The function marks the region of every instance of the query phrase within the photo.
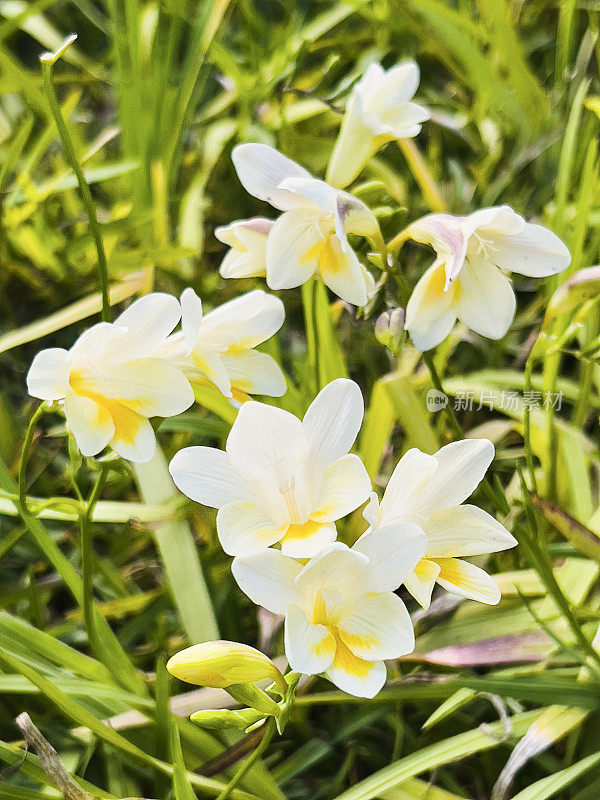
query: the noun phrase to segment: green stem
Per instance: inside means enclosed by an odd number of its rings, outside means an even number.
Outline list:
[[[93,598],[93,567],[94,563],[93,546],[93,536],[91,520],[94,508],[99,498],[107,478],[108,468],[107,464],[102,464],[100,472],[92,490],[84,511],[80,516],[81,547],[82,555],[82,581],[83,591],[82,604],[84,623],[90,643],[97,654],[101,652],[96,646],[97,642]]]
[[[409,229],[410,228],[406,227],[390,240],[387,245],[387,249],[388,253],[392,254],[396,254],[402,247],[406,241],[410,239]]]
[[[271,717],[267,722],[265,728],[265,732],[260,743],[246,761],[240,767],[222,792],[218,796],[215,800],[227,800],[231,793],[251,768],[260,758],[266,750],[272,739],[276,729],[276,721]]]
[[[29,452],[38,421],[45,411],[45,405],[42,403],[35,411],[28,425],[20,457],[18,479],[19,501],[21,507],[24,513],[30,513],[27,506],[26,487],[26,471]]]
[[[531,489],[537,496],[538,491],[534,465],[533,454],[531,443],[531,409],[530,405],[526,403],[524,409],[524,444],[527,468],[530,479]],[[526,362],[524,370],[525,388],[525,392],[531,392],[532,382],[533,359],[530,355]]]
[[[568,600],[563,593],[555,577],[552,562],[546,550],[539,543],[541,539],[538,527],[536,513],[531,501],[521,467],[517,465],[526,513],[533,535],[522,534],[519,538],[519,543],[524,548],[535,567],[548,593],[552,598],[565,619],[582,651],[589,657],[596,675],[600,676],[600,655],[586,638]]]
[[[76,176],[81,194],[83,205],[87,215],[90,229],[97,253],[100,291],[102,296],[102,321],[110,321],[110,310],[108,268],[107,261],[95,208],[90,189],[78,160],[66,123],[63,117],[52,79],[52,68],[64,46],[57,55],[46,54],[40,58],[45,89],[51,112],[55,122],[63,147],[66,159]]]
[[[307,347],[308,360],[313,384],[312,389],[313,396],[320,386],[317,358],[317,341],[315,315],[315,279],[312,278],[302,285],[301,289]]]

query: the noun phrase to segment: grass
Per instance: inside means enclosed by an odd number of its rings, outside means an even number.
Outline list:
[[[504,596],[497,607],[436,602],[428,614],[416,613],[417,652],[393,666],[391,681],[374,702],[348,697],[317,678],[301,694],[283,735],[274,737],[232,792],[232,800],[488,800],[598,797],[600,665],[590,643],[600,621],[599,336],[598,282],[552,297],[566,279],[599,261],[600,4],[575,0],[323,0],[283,3],[225,0],[148,3],[137,0],[29,0],[0,4],[0,754],[4,764],[0,797],[33,800],[58,794],[38,754],[24,751],[15,718],[26,711],[87,796],[111,798],[216,798],[258,740],[224,730],[207,732],[185,718],[215,697],[206,689],[191,702],[163,667],[167,657],[188,644],[220,637],[259,646],[274,658],[283,652],[282,634],[239,593],[216,537],[213,513],[174,494],[163,461],[186,444],[223,445],[234,416],[231,407],[209,393],[189,411],[158,426],[162,453],[142,470],[121,464],[107,472],[100,502],[90,517],[84,510],[97,478],[96,466],[69,448],[62,418],[46,415],[32,437],[23,503],[17,481],[20,449],[35,406],[24,390],[27,367],[41,347],[68,346],[102,309],[98,266],[104,252],[113,306],[152,288],[177,294],[191,284],[209,307],[260,284],[260,280],[224,281],[217,275],[224,248],[213,235],[216,226],[269,211],[241,188],[230,163],[231,146],[244,140],[269,142],[319,176],[324,174],[348,88],[372,59],[389,66],[412,57],[421,67],[419,99],[435,113],[418,138],[381,150],[362,174],[356,193],[377,213],[386,241],[429,210],[462,213],[503,202],[550,227],[568,243],[574,261],[566,274],[538,283],[517,276],[518,311],[508,336],[495,343],[458,328],[434,353],[432,363],[446,393],[458,400],[455,420],[426,409],[431,373],[409,343],[394,358],[372,336],[375,318],[400,298],[390,280],[365,317],[348,313],[320,284],[282,293],[287,315],[284,328],[268,346],[286,371],[291,387],[281,404],[301,414],[318,388],[339,375],[359,381],[368,410],[358,449],[376,485],[383,485],[400,455],[411,446],[431,452],[463,431],[485,435],[497,444],[489,485],[476,500],[509,524],[521,546],[489,559]],[[430,261],[426,249],[405,243],[396,260],[411,288]],[[78,38],[43,77],[39,57],[74,33]],[[560,404],[528,408],[524,392],[560,395]],[[363,530],[357,513],[340,533],[349,543]]]

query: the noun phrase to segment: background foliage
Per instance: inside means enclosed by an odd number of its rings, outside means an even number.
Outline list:
[[[370,163],[358,193],[377,213],[387,239],[429,209],[462,213],[505,202],[528,218],[537,218],[566,239],[574,259],[568,272],[538,289],[526,278],[517,278],[519,309],[510,334],[500,342],[484,341],[459,328],[435,353],[447,393],[484,392],[487,398],[526,388],[525,362],[552,292],[576,270],[596,264],[600,245],[598,171],[600,4],[594,0],[306,0],[302,2],[89,0],[0,0],[0,431],[0,759],[22,768],[2,774],[0,797],[31,799],[59,795],[33,753],[22,759],[14,718],[25,709],[93,797],[191,798],[218,794],[235,761],[257,741],[204,732],[184,717],[204,704],[224,702],[225,694],[212,692],[167,701],[192,687],[171,684],[162,665],[166,657],[188,643],[218,636],[258,645],[271,655],[282,654],[281,631],[240,596],[215,536],[214,514],[175,496],[160,458],[135,472],[112,471],[94,519],[96,612],[83,626],[79,532],[72,506],[73,478],[91,489],[91,470],[70,451],[58,416],[39,432],[29,467],[28,494],[51,499],[38,516],[18,516],[15,479],[20,446],[33,405],[25,393],[25,373],[41,346],[67,346],[98,313],[96,254],[72,171],[65,160],[44,92],[38,56],[74,32],[79,36],[55,68],[56,89],[95,201],[108,256],[114,304],[153,288],[177,294],[191,284],[209,307],[256,285],[254,280],[224,282],[216,272],[224,251],[212,231],[235,219],[271,213],[241,189],[230,162],[230,148],[239,141],[270,142],[316,174],[323,175],[347,90],[372,59],[390,65],[415,57],[423,74],[418,99],[433,110],[433,120],[408,147],[391,144]],[[532,365],[532,390],[563,392],[562,408],[531,410],[531,439],[540,491],[559,508],[531,504],[515,467],[523,458],[524,408],[459,410],[462,430],[488,436],[498,446],[492,479],[506,491],[508,519],[522,547],[491,559],[504,595],[498,608],[440,598],[427,614],[416,612],[417,652],[395,667],[397,677],[373,703],[342,695],[320,680],[308,686],[286,731],[233,794],[239,800],[324,799],[445,800],[515,796],[522,800],[555,796],[592,800],[600,793],[599,672],[587,648],[599,621],[598,366],[594,359],[600,324],[594,289],[591,302],[567,311],[552,324],[559,345]],[[346,373],[361,384],[368,410],[359,448],[374,482],[382,484],[404,450],[415,445],[431,453],[452,437],[445,415],[427,412],[428,373],[409,344],[394,361],[373,337],[373,318],[396,300],[391,282],[380,293],[369,318],[357,318],[318,290],[306,337],[300,291],[286,291],[287,324],[270,346],[291,379],[283,406],[301,414],[321,384]],[[231,409],[210,394],[201,406],[160,424],[159,440],[167,457],[185,444],[223,444],[233,417]],[[399,263],[412,286],[432,257],[423,247],[406,246]],[[350,542],[364,529],[358,513],[341,534]]]

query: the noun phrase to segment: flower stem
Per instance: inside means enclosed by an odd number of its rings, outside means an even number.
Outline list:
[[[215,800],[226,800],[244,776],[258,760],[266,750],[272,739],[276,729],[276,724],[275,720],[272,716],[267,722],[265,726],[265,731],[260,743],[246,761],[241,765],[225,788],[218,796]]]
[[[488,500],[501,514],[506,514],[509,510],[505,497],[500,495],[499,491],[495,490],[487,478],[484,478],[480,485],[483,492]],[[435,366],[433,358],[429,352],[423,352],[422,356],[430,375],[435,388],[443,394],[445,394],[442,382]],[[465,438],[462,428],[450,403],[446,403],[445,411],[448,421],[453,433],[457,439],[463,439]]]
[[[537,495],[538,491],[531,442],[531,408],[529,403],[526,403],[524,409],[524,430],[523,434],[526,463],[531,485],[532,492]],[[525,392],[531,392],[533,364],[533,359],[530,355],[525,364],[524,370],[525,388]]]
[[[65,46],[56,55],[46,54],[40,59],[46,93],[52,115],[62,142],[65,156],[77,179],[83,204],[88,220],[91,234],[96,248],[98,261],[99,284],[102,297],[102,321],[110,321],[109,281],[107,261],[97,216],[90,189],[78,160],[66,123],[63,118],[59,102],[54,87],[52,77],[52,67]]]
[[[45,411],[45,406],[43,402],[36,410],[32,416],[28,425],[20,456],[18,478],[19,502],[23,513],[30,514],[27,504],[26,489],[26,471],[29,452],[38,421]]]
[[[432,212],[439,213],[447,211],[447,206],[440,190],[424,159],[416,145],[412,139],[399,139],[397,143],[406,160],[415,180],[419,186],[424,199]]]
[[[93,606],[93,566],[94,562],[93,551],[93,536],[91,520],[94,508],[105,484],[109,468],[107,464],[102,464],[97,478],[85,508],[79,519],[80,525],[82,561],[82,579],[83,591],[82,604],[84,623],[91,645],[95,652],[101,652],[96,649],[96,631]]]

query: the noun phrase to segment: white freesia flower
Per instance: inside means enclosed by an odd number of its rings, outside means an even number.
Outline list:
[[[377,221],[366,205],[348,193],[333,188],[323,181],[313,178],[306,170],[271,147],[260,144],[243,144],[234,149],[232,156],[240,181],[249,193],[284,212],[276,221],[268,237],[266,255],[266,276],[268,286],[273,289],[294,288],[304,283],[317,273],[331,290],[345,301],[360,306],[365,305],[375,289],[374,280],[349,245],[347,234],[375,237],[380,235]]]
[[[419,70],[416,63],[409,61],[385,71],[378,63],[371,64],[363,76],[355,85],[348,101],[340,132],[332,153],[327,172],[327,179],[332,185],[342,188],[350,184],[357,176],[373,154],[389,141],[415,137],[420,131],[422,123],[430,118],[428,110],[411,101],[419,86]]]
[[[374,493],[364,515],[373,530],[384,530],[401,522],[410,522],[418,525],[428,538],[424,556],[404,581],[406,588],[425,609],[429,606],[435,582],[450,592],[489,604],[497,604],[500,598],[499,588],[488,573],[459,557],[486,554],[510,548],[518,544],[513,536],[489,514],[476,506],[464,503],[482,480],[494,456],[494,445],[486,439],[468,439],[445,445],[433,456],[412,448],[401,459],[390,478],[380,505]]]
[[[155,352],[166,339],[178,322],[181,314],[180,306],[176,298],[162,293],[153,293],[137,300],[112,323],[98,323],[81,335],[69,351],[59,348],[43,350],[35,356],[27,377],[29,395],[48,401],[63,402],[67,426],[73,435],[81,452],[87,456],[96,455],[109,445],[122,457],[135,462],[144,462],[152,458],[155,450],[155,435],[148,418],[154,416],[167,417],[181,413],[193,403],[194,397],[189,381],[177,366],[156,357]]]
[[[249,393],[281,397],[287,390],[283,373],[273,358],[253,349],[277,332],[284,322],[285,314],[283,303],[279,299],[260,290],[255,290],[227,302],[204,315],[201,300],[190,287],[181,294],[182,331],[172,335],[156,352],[159,357],[171,360],[181,368],[192,383],[213,383],[225,397],[246,400]]]
[[[441,214],[428,215],[409,226],[407,233],[414,240],[431,245],[437,253],[437,259],[419,281],[408,303],[405,326],[414,344],[421,350],[428,350],[440,343],[450,332],[457,318],[474,331],[490,339],[499,339],[505,335],[514,317],[516,302],[511,283],[501,270],[506,270],[532,277],[543,277],[561,272],[570,264],[570,255],[566,246],[554,233],[540,225],[528,223],[506,205],[481,210],[464,217]]]
[[[241,589],[255,602],[273,613],[285,616],[285,646],[287,658],[292,669],[303,674],[324,674],[342,690],[359,697],[374,697],[387,679],[384,659],[393,659],[412,652],[415,642],[412,624],[404,603],[394,592],[423,554],[426,539],[418,526],[409,523],[393,525],[363,537],[351,548],[338,542],[322,550],[304,566],[273,548],[251,556],[233,559],[232,572]]]
[[[218,227],[215,231],[215,237],[231,248],[225,256],[219,270],[222,278],[266,277],[266,256],[267,238],[274,224],[273,220],[257,217],[251,219],[234,222],[227,226]]]
[[[326,386],[311,404],[302,421],[286,411],[253,401],[243,404],[228,436],[225,451],[207,447],[192,447],[181,450],[172,460],[170,470],[176,485],[188,497],[207,506],[218,508],[217,531],[224,550],[231,555],[251,555],[280,541],[284,554],[299,558],[310,558],[321,548],[337,539],[335,521],[357,508],[368,498],[372,486],[359,456],[348,454],[359,430],[363,415],[363,402],[359,388],[353,381],[337,379]]]

